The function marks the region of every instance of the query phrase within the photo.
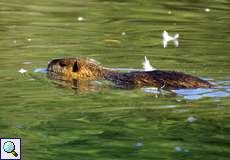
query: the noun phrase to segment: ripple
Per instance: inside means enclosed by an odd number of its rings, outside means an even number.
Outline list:
[[[185,100],[186,99],[191,100],[196,100],[207,97],[210,98],[216,98],[229,97],[230,95],[229,90],[230,92],[229,86],[220,86],[222,87],[218,87],[218,89],[205,89],[201,88],[195,89],[185,89],[173,90],[173,92],[180,96],[183,96]]]
[[[35,68],[33,71],[33,72],[38,73],[47,73],[47,68]]]

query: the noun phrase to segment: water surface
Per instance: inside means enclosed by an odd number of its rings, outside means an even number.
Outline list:
[[[194,0],[186,1],[166,0],[162,1],[150,0],[86,0],[82,1],[68,0],[54,0],[50,1],[42,0],[33,1],[23,0],[0,0],[0,9],[0,68],[0,98],[0,124],[1,130],[0,137],[21,137],[23,142],[23,159],[56,160],[70,159],[83,160],[153,159],[198,160],[228,160],[230,153],[230,122],[229,93],[230,65],[229,61],[230,39],[229,25],[230,5],[228,0],[208,1]],[[46,68],[49,61],[55,58],[70,57],[86,57],[93,58],[110,68],[128,68],[141,69],[144,56],[147,56],[154,67],[160,69],[181,71],[204,78],[218,85],[217,89],[203,90],[181,90],[175,91],[176,94],[167,93],[159,95],[154,89],[144,88],[132,90],[124,90],[116,88],[108,82],[90,82],[90,87],[82,87],[81,90],[73,89],[68,85],[58,84],[47,78],[45,73],[33,71],[39,68]],[[180,33],[179,47],[175,48],[171,42],[165,50],[162,45],[162,34],[165,29],[172,35]],[[29,71],[24,74],[17,72],[22,68]]]

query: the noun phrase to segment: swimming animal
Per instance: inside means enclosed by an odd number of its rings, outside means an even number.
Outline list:
[[[145,71],[135,71],[126,73],[114,71],[108,68],[104,67],[94,60],[85,58],[65,58],[63,59],[55,59],[50,62],[48,66],[48,75],[54,75],[61,80],[69,81],[76,80],[108,80],[114,82],[116,86],[124,88],[131,88],[149,86],[167,90],[175,89],[190,88],[209,88],[213,86],[207,81],[191,75],[180,72],[172,71],[159,70]]]

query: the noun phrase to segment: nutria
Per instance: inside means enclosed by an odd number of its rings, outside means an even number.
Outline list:
[[[70,81],[73,80],[109,80],[114,82],[117,86],[122,87],[129,88],[149,86],[168,90],[172,89],[193,88],[209,88],[212,86],[209,82],[193,76],[181,72],[171,71],[158,70],[150,71],[135,71],[127,73],[122,73],[106,68],[102,66],[94,60],[90,59],[76,58],[67,58],[65,59],[56,59],[51,61],[48,66],[48,74],[52,73],[59,77],[59,79]]]

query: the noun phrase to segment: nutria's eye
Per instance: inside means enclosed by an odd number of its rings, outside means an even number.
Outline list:
[[[67,65],[62,61],[60,61],[59,64],[61,67],[66,67]]]
[[[75,62],[73,66],[73,67],[72,71],[75,72],[79,71],[79,68],[77,62]]]

